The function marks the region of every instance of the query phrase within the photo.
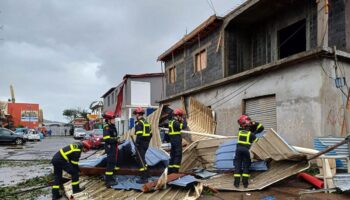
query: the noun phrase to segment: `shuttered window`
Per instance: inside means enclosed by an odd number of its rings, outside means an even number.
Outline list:
[[[265,130],[271,128],[272,128],[277,131],[277,127],[276,106],[276,100],[275,95],[270,95],[272,96],[266,96],[249,99],[245,99],[244,101],[245,109],[245,114],[247,114],[251,119],[256,121],[262,123],[265,128]]]

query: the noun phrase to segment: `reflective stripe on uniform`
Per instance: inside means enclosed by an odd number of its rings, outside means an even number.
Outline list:
[[[249,144],[247,145],[251,144],[249,140],[250,140],[250,136],[251,132],[250,131],[246,131],[242,130],[240,132],[239,130],[238,137],[238,142],[236,143],[241,144]],[[241,137],[246,137],[246,140],[244,141],[241,140]]]
[[[181,134],[181,131],[174,131],[174,129],[173,125],[175,121],[176,120],[172,120],[169,124],[169,135],[172,135]],[[181,122],[180,127],[181,130],[183,126],[183,125]]]
[[[139,171],[145,171],[147,169],[143,168],[139,168]]]
[[[105,140],[111,138],[109,135],[108,136],[104,136],[103,139]]]
[[[143,127],[143,130],[138,131],[137,130],[136,135],[142,134],[142,136],[147,137],[151,135],[152,131],[150,129],[150,125],[149,123],[145,122],[142,120],[141,120],[137,123],[142,123]],[[150,131],[148,133],[146,127],[149,127],[149,129]]]
[[[58,185],[53,185],[52,188],[55,189],[59,189],[61,187]]]
[[[74,145],[72,143],[70,146],[70,150],[66,152],[63,151],[63,149],[60,149],[60,152],[62,156],[65,160],[69,162],[69,160],[67,156],[68,155],[74,152],[81,152],[81,150]]]
[[[75,161],[71,160],[71,163],[77,165],[78,165],[78,161]]]
[[[75,181],[77,182],[72,182],[71,185],[77,185],[81,182],[79,181]]]
[[[117,167],[117,166],[113,169],[116,170],[120,170],[120,167]]]
[[[262,124],[260,122],[257,127],[257,130],[262,127]]]
[[[113,175],[113,172],[109,172],[107,171],[106,170],[105,175]]]
[[[241,174],[234,174],[234,177],[241,177]]]
[[[243,177],[250,177],[250,175],[248,174],[242,174]]]

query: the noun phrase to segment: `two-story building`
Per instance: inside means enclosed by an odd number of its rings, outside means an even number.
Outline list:
[[[216,134],[229,135],[236,135],[238,129],[237,118],[244,113],[250,115],[252,119],[262,122],[266,128],[275,128],[290,144],[311,147],[313,138],[328,135],[341,136],[344,114],[343,103],[348,91],[345,80],[350,80],[350,0],[344,0],[306,0],[302,1],[290,0],[248,0],[224,17],[212,16],[157,58],[164,63],[166,75],[166,97],[160,102],[169,104],[173,107],[182,107],[181,99],[185,99],[185,104],[188,104],[188,99],[192,97],[210,107],[216,114],[217,127]]]
[[[132,114],[136,107],[141,107],[145,109],[147,115],[151,114],[158,106],[157,100],[164,98],[165,94],[164,84],[164,73],[148,73],[146,74],[128,74],[123,77],[123,80],[118,86],[110,88],[106,93],[102,95],[104,107],[103,108],[103,112],[110,111],[116,112],[117,116],[118,116],[116,124],[117,128],[120,133],[123,133],[134,126],[134,120]]]

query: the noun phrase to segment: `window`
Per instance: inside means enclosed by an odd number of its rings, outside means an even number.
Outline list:
[[[112,104],[116,103],[115,102],[115,96],[113,91],[111,95],[112,95],[112,96],[111,100],[112,98],[111,103]]]
[[[304,19],[302,20],[297,22],[289,26],[278,31],[278,36],[279,42],[278,40],[279,58],[281,59],[297,53],[302,52],[306,50],[306,20]]]
[[[107,98],[107,106],[110,106],[110,94]]]
[[[195,72],[197,72],[201,71],[207,67],[207,54],[206,49],[205,49],[201,51],[195,55]]]
[[[169,67],[168,79],[169,83],[175,83],[176,81],[176,67],[174,66],[170,68]]]

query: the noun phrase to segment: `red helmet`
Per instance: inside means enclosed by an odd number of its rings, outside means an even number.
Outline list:
[[[104,119],[111,119],[115,118],[114,112],[110,111],[108,111],[104,113],[103,116]]]
[[[246,126],[250,125],[251,122],[249,117],[246,115],[241,115],[237,121],[239,125],[243,128],[247,127]]]
[[[90,150],[92,146],[91,142],[87,140],[83,140],[82,142],[83,148],[86,148],[84,149]]]
[[[143,115],[145,113],[143,108],[139,107],[137,107],[133,112],[134,116],[136,114],[142,114]]]
[[[182,109],[178,108],[176,108],[173,113],[175,115],[179,115],[180,116],[184,115],[184,111]]]

